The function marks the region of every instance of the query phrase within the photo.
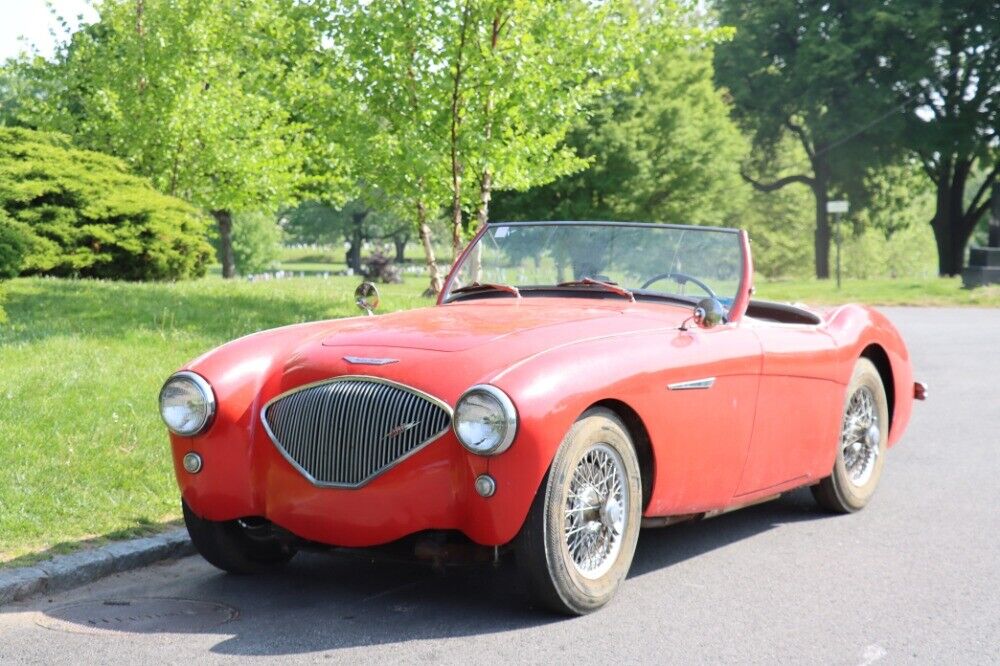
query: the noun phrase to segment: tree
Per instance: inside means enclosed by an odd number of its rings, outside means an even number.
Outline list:
[[[900,141],[919,158],[923,171],[933,184],[937,195],[931,224],[937,245],[940,275],[956,275],[962,271],[965,250],[971,234],[988,209],[990,188],[1000,173],[1000,3],[995,0],[957,0],[941,3],[902,0],[886,5],[871,26],[873,36],[883,45],[878,77],[897,92],[904,126]]]
[[[688,44],[663,44],[645,55],[636,84],[631,89],[604,96],[589,118],[582,120],[567,141],[580,157],[590,160],[589,168],[548,185],[521,193],[505,193],[497,196],[496,213],[508,219],[610,219],[724,225],[742,213],[750,188],[740,179],[739,165],[748,145],[729,115],[729,108],[713,82],[711,49]]]
[[[361,200],[353,200],[338,208],[318,202],[304,202],[284,213],[286,231],[293,240],[304,243],[337,244],[343,241],[349,243],[344,262],[358,274],[363,270],[361,251],[364,242],[373,240],[394,242],[401,237],[405,240],[408,236],[409,223],[398,217],[390,211],[380,210]],[[397,247],[397,260],[402,260]]]
[[[583,169],[587,163],[564,142],[582,110],[603,95],[626,85],[634,71],[632,65],[645,37],[637,5],[628,1],[542,3],[525,0],[465,1],[450,66],[452,95],[449,112],[452,185],[452,236],[456,255],[474,226],[487,223],[493,189],[523,190]],[[673,21],[674,12],[650,22],[659,39],[668,44],[683,32]],[[475,186],[468,193],[463,190],[463,177],[469,174]],[[465,206],[474,207],[476,215],[463,217]]]
[[[6,229],[0,233],[0,247],[20,245],[16,270],[21,273],[137,280],[176,279],[203,275],[212,250],[205,240],[208,223],[203,215],[181,200],[158,193],[143,179],[130,174],[125,164],[112,157],[72,147],[66,137],[17,128],[0,128],[0,222]],[[4,272],[12,273],[13,261]]]
[[[443,112],[447,75],[442,55],[442,43],[450,15],[430,0],[417,0],[405,3],[359,3],[331,0],[326,10],[327,21],[321,29],[331,47],[324,52],[328,84],[333,121],[327,131],[343,140],[343,147],[355,182],[366,183],[384,193],[394,212],[413,219],[425,252],[430,282],[428,292],[438,293],[444,281],[434,251],[430,218],[447,195]]]
[[[584,105],[627,76],[632,50],[636,48],[638,33],[634,4],[626,1],[541,3],[518,0],[489,1],[483,0],[415,0],[404,4],[332,2],[328,27],[329,69],[347,73],[338,119],[359,180],[376,186],[414,215],[431,273],[431,291],[440,290],[442,280],[434,257],[429,220],[446,201],[451,213],[452,250],[457,254],[474,220],[486,221],[494,188],[524,188],[547,182],[586,165],[561,143]]]
[[[716,50],[717,79],[732,95],[737,119],[752,133],[756,156],[750,166],[769,171],[775,149],[786,135],[796,138],[807,157],[801,166],[765,182],[744,171],[744,178],[761,192],[773,192],[794,183],[809,187],[815,203],[814,250],[816,277],[829,278],[830,227],[825,208],[832,188],[844,189],[858,188],[858,180],[873,165],[891,158],[885,125],[874,129],[869,123],[892,104],[891,90],[879,85],[875,72],[881,45],[870,29],[877,6],[871,3],[803,3],[796,0],[777,0],[765,3],[749,3],[738,0],[718,0],[720,22],[737,27],[735,38]]]
[[[307,43],[309,32],[301,29],[298,4],[290,0],[266,0],[250,3],[234,0],[107,0],[99,5],[100,21],[75,33],[67,44],[61,45],[52,63],[39,59],[21,64],[21,70],[43,93],[24,101],[18,113],[23,122],[71,134],[80,145],[119,156],[162,191],[179,196],[212,213],[218,226],[224,278],[236,274],[231,240],[233,211],[272,209],[294,198],[302,167],[304,125],[292,121],[287,99],[300,100],[305,73],[299,71],[297,55],[314,45]]]

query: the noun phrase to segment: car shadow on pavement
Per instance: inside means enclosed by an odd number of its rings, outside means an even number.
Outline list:
[[[190,598],[229,605],[238,610],[238,619],[194,632],[226,637],[210,649],[219,655],[260,656],[302,655],[317,652],[417,640],[495,634],[562,621],[599,622],[600,613],[573,620],[528,607],[513,562],[508,558],[498,566],[484,565],[436,570],[421,563],[396,561],[339,553],[301,553],[291,565],[277,573],[248,577],[209,573],[199,560],[186,564],[192,579],[163,587],[162,596]],[[777,500],[707,521],[642,531],[630,578],[662,570],[686,560],[767,531],[785,523],[824,518],[806,493],[791,493]],[[613,612],[613,606],[627,602],[628,584],[606,612]],[[150,634],[164,630],[149,628]]]

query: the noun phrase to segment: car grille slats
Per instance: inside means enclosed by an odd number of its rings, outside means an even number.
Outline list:
[[[264,426],[279,451],[309,480],[316,485],[336,487],[359,487],[446,432],[451,423],[451,411],[445,403],[409,387],[382,379],[362,377],[346,377],[308,386],[283,395],[267,404],[262,412]]]

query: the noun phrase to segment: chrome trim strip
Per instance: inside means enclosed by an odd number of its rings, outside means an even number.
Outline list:
[[[716,379],[715,377],[708,377],[699,379],[680,382],[670,384],[666,387],[670,390],[687,390],[708,389],[712,387]]]
[[[314,486],[323,488],[356,489],[369,483],[434,442],[451,429],[454,413],[452,407],[438,398],[410,386],[378,377],[362,375],[344,375],[303,385],[282,393],[268,401],[260,411],[261,422],[275,447],[286,461]],[[448,416],[448,423],[442,430],[428,438],[400,457],[396,458],[384,468],[354,484],[327,483],[318,480],[293,459],[274,433],[266,417],[267,411],[277,401],[297,393],[313,388],[342,381],[357,381],[388,386],[403,390],[444,410]],[[350,462],[339,458],[336,460],[323,460],[325,464],[336,466]],[[342,426],[346,421],[345,414],[338,416],[338,421]],[[411,413],[420,409],[419,404],[410,405]],[[329,428],[330,425],[317,424],[312,427]]]
[[[382,358],[366,357],[352,356],[348,355],[342,357],[344,361],[353,364],[372,365],[379,366],[391,364],[399,362],[399,359],[393,358]]]

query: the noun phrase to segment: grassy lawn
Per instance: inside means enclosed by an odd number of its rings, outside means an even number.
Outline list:
[[[6,283],[8,322],[0,327],[0,508],[0,567],[16,565],[75,548],[80,541],[123,537],[151,531],[178,518],[178,498],[168,454],[167,436],[157,414],[156,395],[164,378],[184,362],[225,341],[253,331],[295,322],[359,314],[351,299],[358,277],[296,278],[250,283],[239,279],[230,283],[211,277],[193,283],[138,284],[22,278]],[[768,282],[757,286],[761,298],[823,304],[856,301],[878,304],[1000,306],[1000,288],[963,291],[957,280],[847,280],[840,292],[832,282]],[[382,312],[432,303],[420,295],[427,282],[420,276],[408,276],[404,285],[382,285]],[[315,264],[322,271],[343,269],[301,254],[287,257],[288,263]]]
[[[834,280],[821,281],[817,280],[791,281],[779,280],[765,281],[758,278],[756,288],[757,297],[770,300],[797,302],[818,305],[828,305],[855,302],[873,305],[950,306],[980,306],[995,307],[1000,306],[1000,285],[996,285],[969,290],[962,288],[960,278],[898,279],[845,279],[839,291]]]
[[[106,536],[123,537],[148,531],[179,516],[178,496],[169,460],[167,439],[155,402],[162,380],[181,364],[216,345],[249,332],[295,322],[359,314],[352,297],[357,277],[290,279],[253,283],[208,278],[197,282],[172,284],[133,284],[45,279],[20,279],[6,283],[8,322],[0,327],[0,501],[0,566],[26,563],[40,556],[70,550],[77,540]],[[419,295],[425,286],[424,278],[410,278],[406,284],[381,286],[384,311],[432,303]]]

